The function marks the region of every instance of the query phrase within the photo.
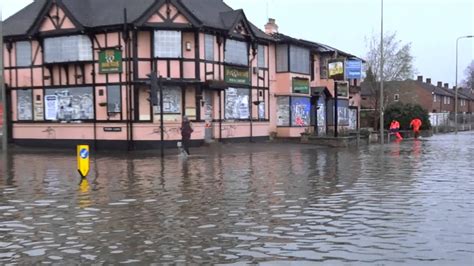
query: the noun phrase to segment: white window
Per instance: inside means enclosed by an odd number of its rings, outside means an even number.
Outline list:
[[[17,118],[19,121],[32,120],[33,118],[33,112],[32,95],[32,91],[31,89],[28,89],[24,90],[17,90]]]
[[[250,90],[245,88],[228,88],[225,92],[225,119],[239,120],[240,119],[250,119]]]
[[[450,104],[450,97],[447,97],[447,104]]]
[[[46,120],[64,121],[81,120],[89,120],[94,119],[94,107],[92,87],[77,87],[73,88],[45,89],[45,116]]]
[[[399,101],[399,94],[394,94],[394,101]]]
[[[163,113],[166,114],[180,114],[181,112],[181,106],[182,90],[178,87],[163,87]],[[159,90],[157,94],[158,101],[158,105],[154,107],[154,113],[159,115],[160,111],[160,97]]]
[[[79,61],[88,61],[92,60],[92,45],[90,40],[88,36],[82,35],[78,35],[74,36],[71,36],[48,38],[44,40],[44,57],[46,63],[64,62]]]
[[[433,102],[437,102],[437,96],[435,93],[433,96]]]
[[[226,41],[225,48],[225,62],[228,63],[242,65],[248,65],[248,52],[247,43],[239,41],[229,39]]]
[[[257,66],[260,68],[264,68],[266,67],[265,56],[265,46],[261,45],[258,45],[257,58]]]
[[[205,59],[211,61],[215,60],[214,59],[214,36],[209,34],[205,34]]]
[[[156,30],[154,36],[155,40],[154,41],[154,49],[155,57],[168,58],[178,58],[182,57],[182,50],[181,31],[170,31]]]
[[[30,66],[32,62],[32,58],[31,43],[27,41],[16,42],[16,65],[20,67],[29,66]]]
[[[304,48],[291,45],[290,48],[290,72],[295,72],[299,73],[310,74],[310,53],[309,49]]]

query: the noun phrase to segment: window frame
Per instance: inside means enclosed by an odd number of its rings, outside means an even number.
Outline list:
[[[75,62],[92,61],[94,52],[92,48],[92,42],[87,35],[79,35],[61,36],[45,38],[43,42],[43,62],[46,64],[62,63]],[[76,50],[76,54],[74,54],[74,58],[70,58],[72,53],[71,52],[71,47],[67,47],[67,44],[73,44]],[[85,51],[87,53],[80,53]],[[58,43],[54,43],[55,40]],[[85,45],[84,41],[87,42]],[[52,56],[54,53],[54,57]],[[76,38],[78,39],[71,39]]]
[[[206,33],[204,37],[204,59],[207,61],[215,61],[215,35],[209,34]],[[213,53],[209,54],[208,47],[209,43],[212,39],[212,52]]]
[[[112,114],[117,114],[122,112],[122,95],[121,86],[119,85],[107,85],[106,88],[107,109],[107,113]],[[110,92],[111,89],[116,89],[118,90],[119,104],[119,111],[111,111],[111,106],[110,104],[112,103],[109,98],[111,93]]]
[[[310,67],[311,61],[311,53],[310,49],[303,47],[295,45],[288,45],[288,67],[289,71],[287,72],[302,74],[306,75],[310,75],[311,71],[311,65]],[[304,50],[308,53],[307,62],[307,72],[298,71],[301,69],[295,70],[292,67],[292,66],[291,62],[295,60],[299,62],[302,62],[298,59],[292,58],[292,53],[291,55],[292,48],[295,49],[299,49]],[[301,65],[301,63],[297,64],[300,65]]]
[[[267,68],[266,57],[266,52],[265,54],[266,48],[266,46],[261,44],[259,44],[257,50],[257,67],[260,68]],[[260,57],[263,56],[263,58]]]
[[[94,121],[96,118],[95,114],[96,110],[96,107],[94,103],[95,102],[94,87],[92,86],[78,86],[76,87],[72,87],[50,88],[46,88],[42,91],[44,91],[43,98],[43,105],[44,121],[49,122],[55,122],[59,123],[63,122],[80,121]],[[56,93],[51,94],[50,91],[54,91],[55,92],[63,90],[69,90],[67,91],[74,90],[78,90],[81,89],[88,89],[90,93],[88,93],[90,96],[92,102],[91,104],[92,108],[91,117],[84,119],[52,119],[48,119],[46,116],[46,111],[47,107],[46,105],[45,98],[46,96],[57,95]],[[60,107],[58,106],[56,112],[56,116],[58,116],[59,111]],[[58,104],[59,106],[60,100],[60,99],[58,99]]]
[[[18,67],[28,67],[32,65],[32,45],[30,41],[19,41],[15,43],[16,51],[16,57],[15,55],[16,65]],[[27,49],[21,52],[23,53],[21,53],[19,52],[20,48],[22,45],[27,45],[27,47],[23,47],[22,49]],[[28,56],[26,57],[22,56],[23,54],[24,56],[25,52],[27,52]],[[23,62],[22,60],[27,60]],[[22,62],[21,64],[18,62]]]
[[[251,88],[249,87],[242,87],[237,86],[233,87],[230,87],[224,90],[224,118],[225,120],[242,121],[249,121],[251,118],[251,108],[253,108],[251,101]],[[232,117],[228,117],[227,107],[229,106],[228,101],[228,94],[229,89],[242,90],[246,90],[247,92],[247,100],[248,98],[247,107],[248,116],[247,118],[243,118],[239,117],[239,118]]]
[[[185,108],[183,106],[183,90],[184,89],[179,86],[163,86],[163,98],[165,98],[165,91],[168,91],[173,90],[177,91],[176,95],[179,97],[178,102],[178,106],[179,112],[165,111],[164,110],[163,115],[178,115],[183,114]],[[160,105],[160,94],[158,90],[157,97],[158,106],[153,106],[152,110],[154,115],[161,114]],[[165,101],[164,100],[163,103],[163,107],[165,103]]]
[[[224,63],[232,65],[244,66],[247,67],[249,66],[249,43],[241,40],[232,39],[228,39],[225,41],[224,50]],[[238,56],[237,58],[243,57],[246,59],[244,64],[241,63],[243,62],[238,62],[233,60],[235,58],[229,59],[229,51],[235,51],[235,49],[228,49],[229,42],[230,43],[242,44],[245,45],[245,57],[243,54]],[[231,60],[233,61],[229,61],[229,60]]]
[[[20,122],[31,121],[35,120],[34,119],[34,104],[33,89],[19,89],[17,90],[16,91],[16,120]],[[20,106],[19,101],[19,91],[26,92],[28,93],[29,91],[30,103],[30,108],[31,118],[29,119],[20,119],[19,113],[20,114],[19,110]]]
[[[154,58],[169,58],[178,59],[183,58],[183,36],[182,31],[174,30],[154,30],[153,33],[153,54]],[[159,42],[160,38],[158,37],[159,33],[166,33],[164,32],[171,33],[175,33],[180,36],[179,37],[179,42],[178,42],[174,43],[173,47],[179,47],[179,54],[178,56],[173,55],[169,56],[164,53],[167,53],[163,50],[161,54],[159,50],[160,47]],[[179,46],[177,44],[179,43]]]

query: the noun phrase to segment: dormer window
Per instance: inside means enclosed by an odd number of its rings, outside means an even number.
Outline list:
[[[227,63],[247,66],[248,64],[248,49],[247,44],[248,43],[229,39],[226,41],[225,48],[225,62]]]
[[[92,61],[92,45],[90,40],[88,36],[82,35],[76,35],[74,36],[70,36],[47,38],[44,41],[44,61],[47,63],[65,62],[84,61]]]

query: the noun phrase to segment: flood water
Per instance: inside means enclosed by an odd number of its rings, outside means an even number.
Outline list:
[[[473,265],[474,259],[474,132],[455,135],[440,135],[418,141],[404,141],[383,146],[376,145],[347,149],[339,149],[293,144],[264,143],[258,144],[227,144],[210,148],[191,149],[193,155],[186,160],[172,154],[163,160],[153,154],[136,152],[130,155],[104,153],[93,155],[91,172],[87,184],[79,185],[74,151],[16,151],[7,157],[1,157],[0,200],[0,264],[16,263],[23,264],[48,263],[63,264],[116,264],[120,263],[143,264],[157,263],[186,264],[235,264],[256,263],[276,265],[312,265],[318,262],[333,265],[346,264]]]

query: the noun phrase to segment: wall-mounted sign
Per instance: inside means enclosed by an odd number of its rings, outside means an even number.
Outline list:
[[[345,63],[345,69],[346,79],[361,79],[362,71],[362,61],[358,60],[347,60]]]
[[[338,98],[348,98],[349,96],[349,83],[347,82],[337,82],[337,94]]]
[[[292,85],[293,93],[299,93],[308,94],[309,92],[309,80],[307,79],[297,78],[293,78],[292,81]]]
[[[224,77],[226,82],[236,84],[240,84],[249,85],[250,83],[249,73],[249,69],[245,68],[238,68],[226,66],[225,68],[225,72]]]
[[[329,79],[338,80],[344,80],[344,61],[342,60],[330,60],[328,63]]]
[[[99,74],[116,73],[121,73],[122,71],[122,54],[120,50],[117,50],[112,49],[108,50],[104,50],[99,52]]]
[[[121,132],[122,130],[122,128],[120,127],[105,127],[103,128],[104,132]]]

